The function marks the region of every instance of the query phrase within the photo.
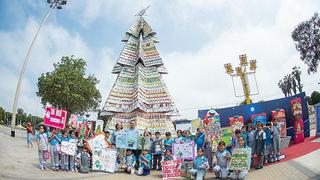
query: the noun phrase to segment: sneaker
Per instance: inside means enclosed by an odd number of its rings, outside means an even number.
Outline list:
[[[51,168],[53,169],[51,170],[56,171],[56,168],[54,167]]]
[[[78,169],[76,168],[74,168],[75,172],[78,172]]]
[[[40,168],[43,172],[44,168],[43,167]]]
[[[73,169],[71,169],[71,172],[75,172],[75,170]]]

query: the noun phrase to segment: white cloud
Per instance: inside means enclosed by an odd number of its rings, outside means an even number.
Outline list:
[[[26,112],[42,116],[43,114],[42,106],[40,103],[40,98],[36,97],[37,85],[37,78],[43,73],[51,71],[53,68],[53,64],[59,61],[63,55],[73,55],[85,59],[88,63],[88,67],[87,74],[96,74],[101,81],[99,88],[101,92],[105,91],[109,77],[103,78],[103,73],[105,76],[105,68],[111,73],[110,64],[109,65],[111,52],[113,51],[104,49],[100,54],[96,55],[91,48],[88,47],[79,34],[70,34],[67,30],[60,26],[54,24],[48,23],[42,29],[36,41],[27,66],[26,71],[21,88],[20,97],[18,107],[22,107]],[[1,47],[0,50],[1,63],[6,66],[1,66],[0,76],[1,78],[0,82],[1,101],[7,111],[12,111],[12,106],[16,85],[18,78],[22,61],[25,57],[27,48],[28,48],[38,25],[33,18],[30,18],[23,29],[18,30],[11,32],[0,32]]]
[[[267,25],[262,23],[238,25],[225,30],[218,36],[212,36],[210,41],[206,44],[198,51],[194,53],[181,53],[177,52],[165,54],[164,60],[168,69],[169,73],[165,79],[172,95],[176,101],[177,106],[181,111],[182,117],[192,118],[196,118],[197,114],[196,109],[201,108],[220,107],[228,105],[234,105],[242,101],[242,98],[235,98],[233,90],[231,78],[225,72],[223,64],[230,62],[235,66],[239,64],[238,55],[246,53],[249,59],[258,59],[257,79],[260,92],[260,96],[253,96],[254,100],[277,98],[284,96],[277,86],[277,82],[286,74],[291,72],[291,68],[296,65],[301,66],[303,71],[302,80],[306,85],[305,89],[309,94],[312,90],[319,89],[317,82],[319,79],[317,75],[307,75],[305,66],[299,59],[299,55],[294,46],[294,43],[291,38],[291,33],[296,25],[300,22],[312,16],[313,12],[318,9],[311,3],[282,1],[279,11],[275,15],[275,22]]]

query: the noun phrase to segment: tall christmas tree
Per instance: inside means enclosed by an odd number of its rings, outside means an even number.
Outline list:
[[[137,128],[141,131],[147,130],[153,132],[159,131],[163,133],[167,131],[174,132],[174,128],[170,118],[178,113],[165,84],[162,78],[162,74],[167,74],[166,69],[158,52],[155,45],[158,41],[156,39],[156,34],[142,16],[144,14],[139,14],[136,23],[127,31],[123,40],[125,45],[112,71],[113,74],[118,74],[116,81],[113,86],[104,106],[101,114],[108,116],[107,128],[111,129],[115,129],[116,123],[120,122],[127,128],[131,119],[136,120],[137,124]]]

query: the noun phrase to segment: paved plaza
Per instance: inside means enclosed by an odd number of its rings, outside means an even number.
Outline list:
[[[38,167],[37,147],[31,148],[27,148],[24,136],[24,132],[17,130],[17,137],[13,138],[9,136],[10,129],[7,127],[0,126],[0,170],[0,179],[21,179],[25,180],[44,179],[91,179],[89,180],[112,179],[123,180],[132,178],[137,179],[161,179],[161,172],[152,172],[152,174],[146,177],[142,177],[134,175],[129,175],[122,173],[110,174],[99,172],[91,172],[88,174],[84,174],[69,172],[57,172],[49,170],[47,171],[41,171]],[[320,149],[306,155],[289,161],[266,166],[261,170],[251,170],[246,179],[251,180],[285,180],[320,179]],[[212,172],[208,172],[206,179],[215,179]]]

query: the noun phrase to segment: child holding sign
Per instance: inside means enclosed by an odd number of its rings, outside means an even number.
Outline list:
[[[59,158],[60,150],[61,136],[59,132],[60,130],[56,128],[52,131],[50,138],[49,136],[48,140],[50,143],[51,161],[52,170],[59,170]]]
[[[60,167],[61,165],[61,170],[68,171],[69,171],[69,155],[62,152],[61,153],[61,157],[60,155],[61,162]],[[69,142],[68,132],[64,130],[62,133],[62,135],[61,142],[66,141],[64,142]]]
[[[44,127],[42,124],[39,129],[39,134],[37,136],[37,142],[39,154],[40,169],[42,170],[46,169],[46,162],[48,150],[48,139],[47,134],[44,133]]]
[[[76,164],[75,166],[75,161],[76,155],[69,155],[70,169],[72,172],[77,171]],[[69,142],[74,143],[72,144],[78,145],[79,140],[78,139],[76,136],[75,131],[71,131],[71,136]]]
[[[231,157],[230,153],[225,148],[225,143],[224,141],[220,141],[218,145],[218,150],[215,154],[217,161],[217,163],[213,169],[214,174],[215,172],[216,177],[219,177],[223,179],[226,179],[228,175],[228,171],[227,167]]]
[[[151,164],[152,158],[150,154],[148,154],[148,150],[143,150],[139,157],[139,166],[138,173],[136,174],[141,175],[148,175],[150,174]]]
[[[155,135],[157,137],[153,140],[151,148],[151,152],[153,156],[153,170],[156,170],[161,171],[161,163],[163,148],[163,140],[164,139],[160,138],[160,132],[156,132]]]
[[[241,170],[243,171],[238,170],[234,170],[231,174],[231,178],[235,180],[235,179],[239,179],[240,180],[244,179],[247,174],[248,174],[248,170]],[[246,144],[245,146],[245,141],[243,137],[239,137],[238,140],[239,148],[247,148]]]
[[[196,180],[200,180],[204,179],[205,174],[206,176],[207,168],[209,167],[208,162],[204,155],[204,149],[200,148],[198,151],[198,154],[196,158],[195,159],[194,163],[193,168],[189,170],[189,172],[191,175],[196,177]]]
[[[125,164],[125,171],[128,173],[134,174],[134,167],[136,163],[136,159],[134,155],[133,156],[132,151],[131,149],[127,149],[126,151]]]

